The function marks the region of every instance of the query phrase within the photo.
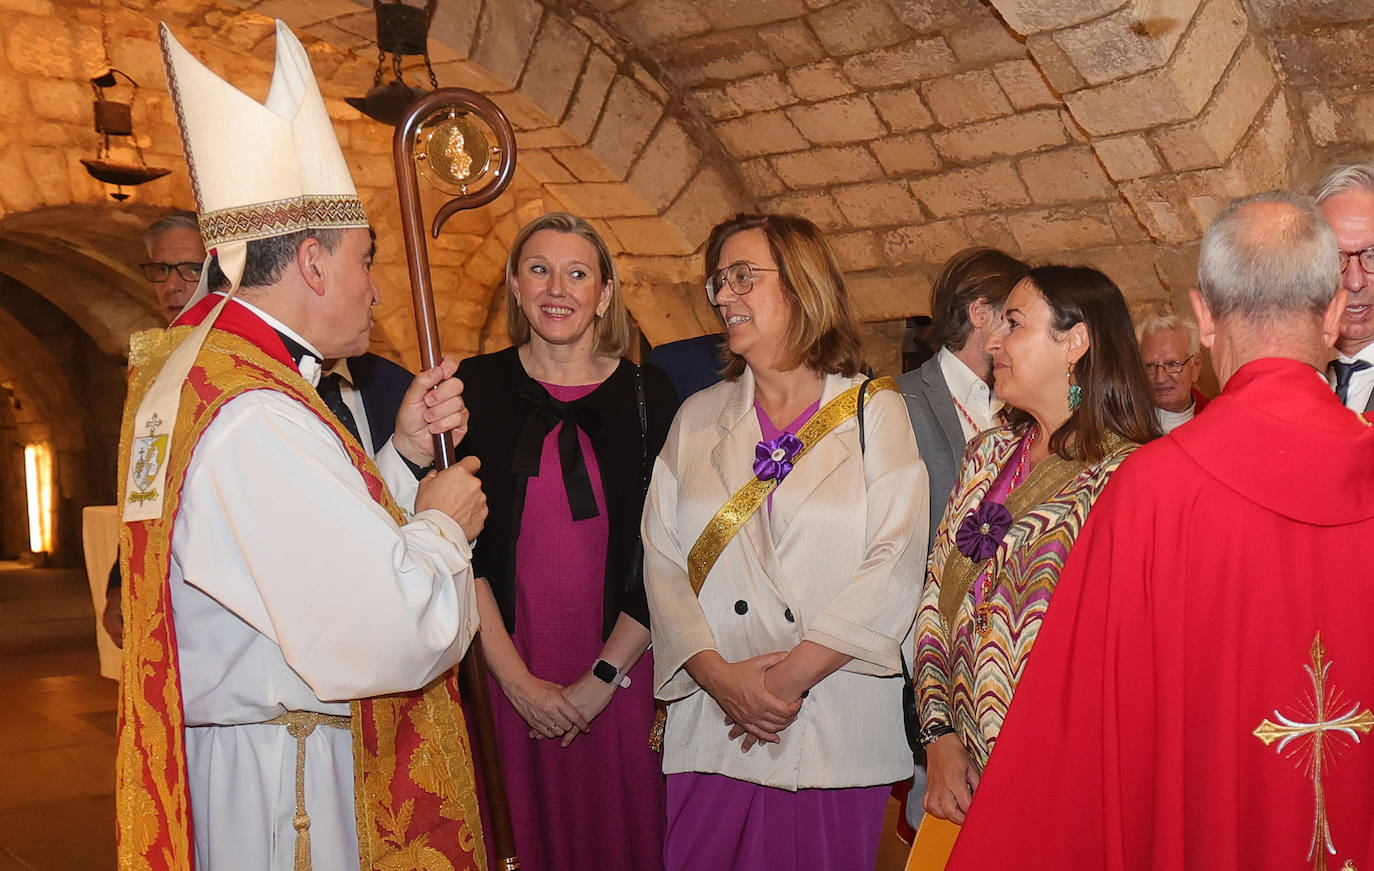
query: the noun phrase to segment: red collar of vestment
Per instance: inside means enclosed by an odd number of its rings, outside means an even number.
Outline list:
[[[1346,524],[1374,516],[1374,430],[1363,417],[1342,406],[1323,377],[1312,366],[1292,359],[1264,358],[1243,365],[1227,382],[1220,396],[1210,402],[1208,411],[1169,436],[1208,473],[1250,501],[1295,520],[1320,526]]]
[[[293,369],[298,368],[276,331],[260,317],[236,299],[231,299],[214,324],[215,329],[222,330],[245,339],[277,361]],[[223,297],[213,293],[208,295],[175,319],[172,326],[195,326],[201,324]]]

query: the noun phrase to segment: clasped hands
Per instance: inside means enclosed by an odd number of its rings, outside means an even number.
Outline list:
[[[566,686],[540,678],[526,671],[521,679],[503,688],[507,697],[520,715],[531,727],[528,734],[531,739],[559,739],[562,747],[567,748],[578,735],[590,732],[590,722],[602,712],[609,703],[616,689],[616,685],[608,684],[596,678],[589,669],[576,681]]]
[[[747,752],[757,743],[777,743],[781,732],[794,721],[802,705],[801,693],[807,688],[793,679],[785,666],[780,667],[789,656],[789,652],[774,652],[735,662],[727,662],[714,651],[702,651],[708,655],[695,678],[725,712],[724,724],[730,727],[728,738],[732,741],[743,736],[740,752]]]

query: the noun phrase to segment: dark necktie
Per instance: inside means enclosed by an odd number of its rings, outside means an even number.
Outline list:
[[[317,390],[329,409],[348,430],[361,445],[361,438],[357,423],[353,414],[344,400],[341,393],[341,386],[342,376],[338,373],[328,373],[321,377]]]
[[[1347,404],[1351,380],[1355,372],[1370,368],[1371,364],[1364,360],[1357,360],[1351,363],[1345,363],[1339,360],[1333,360],[1330,364],[1336,373],[1335,392],[1342,404]]]

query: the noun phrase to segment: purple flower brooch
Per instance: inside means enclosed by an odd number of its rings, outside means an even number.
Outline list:
[[[978,562],[991,558],[995,554],[1002,539],[1012,524],[1013,517],[1003,503],[985,499],[978,508],[965,517],[956,533],[955,542],[960,552],[973,561]]]
[[[756,447],[756,458],[752,467],[756,476],[760,480],[776,480],[780,484],[793,468],[793,461],[804,446],[802,441],[793,433],[785,432],[773,440],[759,442]]]

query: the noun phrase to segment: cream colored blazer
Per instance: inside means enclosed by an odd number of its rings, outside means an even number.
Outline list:
[[[651,614],[657,698],[670,702],[664,748],[664,772],[706,772],[785,789],[854,787],[889,783],[912,776],[913,762],[903,732],[899,651],[909,635],[920,596],[927,545],[928,480],[901,396],[892,390],[875,394],[865,406],[866,450],[861,451],[856,420],[846,421],[816,444],[774,491],[771,514],[762,506],[724,550],[696,597],[687,579],[686,558],[698,535],[730,496],[753,477],[752,466],[761,431],[754,408],[754,379],[748,372],[694,395],[681,407],[655,466],[644,515],[645,580]],[[847,665],[809,690],[796,721],[781,733],[781,741],[740,753],[740,741],[728,741],[723,710],[690,677],[683,664],[698,651],[713,649],[730,662],[792,648],[805,639],[854,657]],[[824,381],[822,405],[861,379],[830,375]]]

